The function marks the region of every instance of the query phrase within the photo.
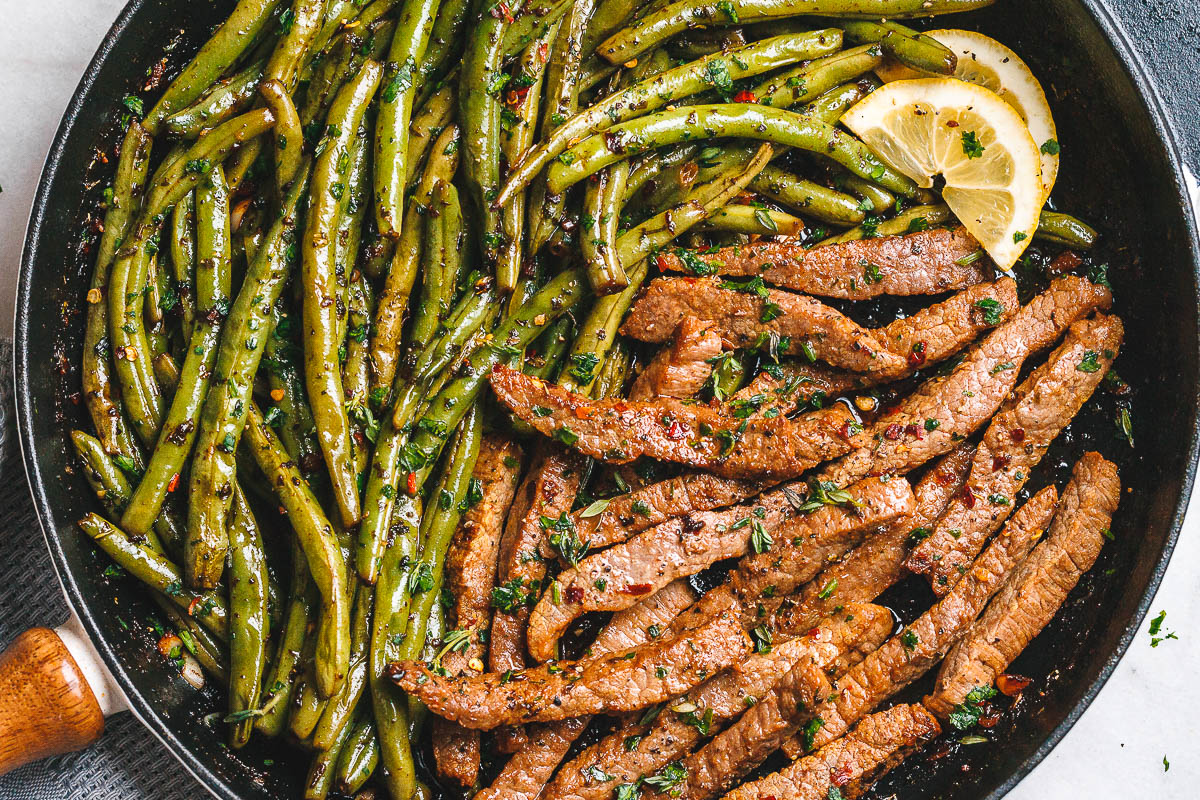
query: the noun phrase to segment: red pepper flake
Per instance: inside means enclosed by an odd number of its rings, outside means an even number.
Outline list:
[[[1020,443],[1025,441],[1026,434],[1024,428],[1015,428],[1010,431],[1010,437],[1013,442]]]
[[[996,680],[996,688],[1005,695],[1011,697],[1018,695],[1023,691],[1032,683],[1032,679],[1024,676],[1004,673],[998,676]]]
[[[966,508],[970,509],[974,508],[976,501],[975,495],[972,489],[965,485],[960,492],[960,498]]]
[[[586,420],[591,418],[596,414],[596,410],[594,407],[586,406],[579,406],[573,410],[573,414],[577,419]]]
[[[187,615],[192,616],[196,608],[203,602],[200,596],[195,596],[191,601],[188,606],[187,611]]]
[[[854,771],[849,762],[843,762],[836,770],[832,772],[830,779],[834,786],[840,787],[845,785],[851,781]]]
[[[891,440],[897,440],[901,438],[903,431],[903,427],[896,423],[888,425],[883,434],[886,439]]]
[[[584,598],[584,592],[582,588],[574,584],[570,585],[564,594],[566,602],[573,604],[578,604],[582,602]]]
[[[821,633],[821,629],[818,627],[813,627],[808,631],[806,635],[810,638],[816,640],[820,639]]]
[[[904,429],[906,434],[912,436],[918,440],[923,440],[923,427],[916,424],[907,424]]]
[[[857,425],[852,425],[851,421],[847,421],[842,424],[840,431],[840,436],[844,439],[848,440],[852,438],[856,432]]]
[[[752,91],[744,89],[737,92],[733,97],[733,102],[738,103],[757,103],[757,97]]]
[[[649,594],[652,590],[651,584],[646,583],[640,583],[636,584],[631,584],[621,590],[622,593],[634,596],[639,596]]]
[[[1048,268],[1048,272],[1052,275],[1060,275],[1071,272],[1079,268],[1083,262],[1081,258],[1073,251],[1068,250],[1063,252],[1051,261]]]
[[[670,424],[666,433],[666,438],[673,441],[680,441],[688,437],[688,429],[683,423],[678,420],[673,420]]]
[[[669,271],[671,262],[665,254],[659,253],[655,258],[655,262],[660,272],[665,272]]]
[[[993,471],[998,471],[1007,467],[1011,463],[1011,458],[1006,455],[997,455],[993,457],[992,466]]]
[[[923,340],[914,344],[910,353],[907,359],[910,366],[919,367],[925,363],[926,359],[926,344]]]
[[[408,495],[413,496],[417,494],[417,474],[414,472],[408,472],[406,479],[406,487]]]
[[[514,22],[515,19],[506,3],[500,0],[491,14],[498,19],[502,16],[505,22],[510,23]],[[496,14],[497,9],[500,13]]]
[[[179,473],[175,473],[170,480],[167,486],[167,492],[174,492],[178,487],[180,481],[180,477]]]

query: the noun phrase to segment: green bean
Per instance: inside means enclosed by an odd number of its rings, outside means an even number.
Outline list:
[[[703,0],[678,0],[647,14],[632,25],[616,32],[598,46],[597,52],[612,64],[624,63],[651,49],[663,41],[687,29],[703,26],[723,26],[807,15],[861,16],[869,18],[899,18],[913,16],[927,16],[977,9],[991,4],[994,0],[791,0],[787,3],[776,0],[730,0],[726,2],[709,4]]]
[[[316,645],[315,641],[306,642],[306,649],[303,672],[298,681],[294,692],[288,720],[288,730],[292,738],[301,741],[307,741],[327,708],[329,700],[321,696],[316,676],[315,651]]]
[[[356,589],[351,636],[351,667],[346,681],[336,695],[330,700],[312,734],[312,744],[317,750],[329,748],[334,741],[351,722],[352,717],[366,686],[371,626],[373,614],[374,588],[368,584],[359,582]]]
[[[276,120],[274,131],[274,156],[276,171],[276,187],[282,197],[295,177],[302,163],[303,133],[299,116],[290,96],[281,82],[273,79],[262,83],[257,89]]]
[[[228,307],[231,281],[229,196],[222,169],[217,164],[209,172],[209,180],[196,188],[197,297],[198,315],[186,352],[181,382],[168,409],[144,475],[120,521],[121,527],[131,534],[140,535],[146,532],[158,516],[168,493],[178,484],[196,437],[197,421],[208,390],[222,331],[222,309]],[[205,561],[189,543],[185,548],[185,566]],[[208,577],[214,581],[219,578],[219,565]]]
[[[597,4],[591,20],[582,37],[581,44],[582,51],[589,54],[594,52],[599,43],[615,32],[641,8],[647,4],[643,0],[601,0]]]
[[[390,387],[397,368],[404,315],[420,263],[420,248],[422,228],[416,223],[430,202],[434,186],[438,181],[449,182],[455,173],[459,156],[459,128],[455,125],[448,125],[437,138],[417,191],[409,198],[402,238],[395,249],[393,260],[378,301],[372,330],[371,357],[374,368],[373,389],[386,390]],[[407,224],[409,216],[413,224]]]
[[[370,714],[365,714],[355,720],[338,764],[337,773],[337,783],[339,790],[346,794],[354,794],[373,774],[378,764],[380,749],[374,721]]]
[[[837,186],[851,192],[860,198],[864,206],[870,206],[863,209],[877,215],[887,211],[895,205],[895,199],[894,195],[871,181],[838,169],[834,181]]]
[[[799,235],[805,228],[804,221],[785,212],[767,208],[747,205],[730,204],[714,212],[700,224],[699,229],[706,231],[717,231],[750,234],[793,236]]]
[[[514,192],[525,186],[555,158],[567,151],[576,140],[611,128],[615,125],[711,88],[717,74],[728,77],[731,81],[763,73],[781,66],[834,52],[841,46],[841,33],[835,28],[808,33],[777,37],[742,47],[728,53],[718,53],[667,71],[607,97],[567,120],[515,167],[496,201],[502,206]],[[552,186],[551,191],[562,191]]]
[[[329,112],[325,146],[314,163],[306,230],[302,242],[302,260],[304,347],[306,386],[316,425],[318,442],[323,453],[341,518],[345,525],[356,524],[361,515],[339,359],[340,332],[339,317],[344,305],[335,265],[337,215],[339,202],[345,191],[343,170],[350,156],[351,140],[356,136],[366,110],[380,82],[383,66],[368,60],[354,80],[338,93]]]
[[[627,204],[632,202],[637,194],[652,181],[665,171],[674,169],[689,161],[699,148],[698,144],[690,143],[677,146],[668,150],[653,152],[639,158],[632,168],[626,184],[626,195],[623,201]]]
[[[362,226],[368,208],[371,177],[369,119],[358,129],[351,141],[348,164],[345,173],[345,188],[338,203],[334,245],[334,265],[337,282],[343,291],[338,308],[339,330],[338,340],[340,346],[345,347],[348,333],[347,318],[353,280],[356,273],[355,266],[361,242]]]
[[[238,749],[248,743],[253,727],[253,717],[248,714],[257,708],[262,687],[262,678],[267,659],[266,647],[270,631],[268,615],[268,574],[261,534],[245,497],[240,489],[235,488],[233,511],[230,521],[229,603],[230,607],[229,640],[230,661],[229,708],[231,715],[246,717],[235,721],[230,732],[230,745]]]
[[[1099,235],[1096,230],[1082,221],[1070,215],[1046,210],[1042,210],[1038,227],[1033,237],[1071,248],[1086,250],[1092,247]]]
[[[105,297],[109,287],[110,269],[119,244],[124,237],[139,203],[148,174],[151,139],[141,125],[132,121],[121,144],[121,153],[104,217],[104,229],[98,245],[95,265],[87,295],[87,308],[82,353],[82,393],[94,426],[106,452],[136,459],[140,457],[125,425],[119,400],[113,396],[110,354],[111,350],[106,344],[108,333],[108,304]]]
[[[416,360],[410,378],[411,383],[423,385],[430,382],[462,355],[468,341],[482,329],[486,329],[495,315],[496,292],[489,282],[471,287],[448,316],[442,334],[423,350]],[[396,416],[399,427],[403,427],[402,417]],[[398,404],[396,411],[401,412]]]
[[[618,65],[609,64],[593,54],[586,59],[580,64],[577,88],[579,92],[585,92],[616,74],[622,67]]]
[[[289,23],[283,29],[283,35],[279,38],[264,71],[264,80],[275,80],[280,82],[289,93],[295,89],[300,70],[320,29],[327,0],[294,0],[290,10],[291,14]]]
[[[835,125],[849,108],[876,88],[882,84],[872,74],[853,82],[840,85],[828,90],[807,104],[802,111],[812,117],[823,121],[827,124]]]
[[[338,690],[348,673],[350,653],[350,600],[344,556],[329,521],[294,463],[289,460],[273,431],[265,423],[259,410],[251,402],[246,426],[247,440],[257,463],[272,484],[304,551],[313,580],[321,596],[321,605],[314,662],[317,687],[322,697],[330,697]]]
[[[114,367],[121,389],[121,398],[135,432],[142,443],[148,447],[153,446],[161,424],[163,402],[160,390],[152,374],[152,355],[142,310],[142,290],[146,286],[151,254],[146,246],[157,247],[157,230],[149,230],[154,226],[140,223],[128,245],[123,247],[112,267],[108,297],[108,331],[114,359]]]
[[[408,149],[406,160],[405,186],[410,185],[419,171],[435,140],[453,117],[455,106],[455,94],[456,88],[453,82],[447,82],[429,97],[414,114],[409,128]]]
[[[82,531],[96,542],[116,563],[137,580],[166,595],[172,603],[200,622],[203,626],[223,640],[228,638],[228,611],[224,601],[219,594],[211,592],[194,593],[183,587],[179,569],[164,556],[137,544],[118,528],[97,514],[89,513],[77,523]]]
[[[345,388],[348,407],[352,418],[364,423],[369,408],[370,364],[366,345],[374,302],[373,286],[362,273],[356,271],[351,284],[348,307],[348,331],[346,343],[346,360],[343,366],[343,383]],[[360,474],[365,466],[360,459],[369,454],[369,449],[356,433],[354,437],[356,444],[356,460],[357,470]]]
[[[535,339],[527,351],[523,371],[532,376],[544,380],[552,379],[554,372],[561,363],[571,344],[574,324],[569,315],[560,318]]]
[[[585,190],[584,213],[580,234],[580,243],[587,270],[589,282],[594,293],[601,296],[622,290],[629,285],[629,279],[618,257],[616,246],[616,232],[619,224],[621,208],[620,203],[625,193],[625,182],[629,173],[627,161],[601,171],[598,175],[599,180],[590,182]]]
[[[890,219],[881,222],[872,228],[861,226],[847,230],[839,235],[820,241],[818,246],[886,235],[900,235],[910,231],[910,226],[916,224],[926,226],[939,225],[950,221],[951,215],[948,208],[943,204],[914,206]]]
[[[221,570],[227,545],[226,524],[235,472],[234,454],[245,422],[245,412],[268,335],[273,306],[278,299],[290,271],[289,252],[295,237],[297,205],[307,183],[306,166],[291,188],[283,206],[249,268],[226,321],[218,352],[213,389],[206,398],[193,453],[189,486],[188,540],[202,562],[193,566],[197,576],[214,583]]]
[[[193,191],[176,204],[172,212],[172,232],[170,242],[176,289],[182,314],[182,332],[185,339],[191,338],[196,309],[195,284],[195,274],[196,264],[194,224],[195,204]]]
[[[205,629],[195,623],[193,619],[174,606],[166,596],[152,590],[151,597],[175,628],[186,649],[194,656],[204,670],[220,683],[227,684],[229,679],[229,671],[228,658],[224,644]]]
[[[411,749],[407,703],[403,692],[386,677],[384,668],[398,657],[400,643],[407,625],[407,595],[410,579],[409,562],[417,556],[417,539],[420,515],[420,499],[405,499],[391,517],[392,540],[383,554],[375,587],[375,621],[371,631],[369,672],[372,704],[385,774],[385,783],[392,797],[406,798],[413,796],[416,779],[416,769]]]
[[[344,726],[327,748],[318,750],[314,757],[306,778],[304,796],[305,800],[325,800],[333,786],[336,775],[336,767],[349,736],[350,726]]]
[[[303,549],[294,539],[291,544],[292,566],[288,609],[271,668],[264,680],[264,689],[269,697],[264,704],[265,712],[255,720],[254,729],[268,736],[279,736],[287,722],[289,705],[296,685],[294,675],[299,665],[301,652],[305,645],[309,626],[316,618],[316,601]]]
[[[752,91],[758,102],[764,105],[785,108],[809,102],[827,90],[852,80],[868,72],[883,63],[883,52],[879,44],[868,44],[842,51],[777,74],[755,87]]]
[[[746,45],[748,39],[741,28],[727,28],[725,29],[700,29],[686,33],[671,42],[667,46],[673,56],[682,60],[693,60]]]
[[[438,200],[442,228],[443,254],[443,264],[442,271],[447,284],[446,299],[447,313],[454,298],[453,294],[463,273],[463,248],[467,230],[464,223],[459,193],[452,183],[439,184],[440,193]]]
[[[365,25],[365,38],[357,32],[357,26],[344,32],[339,38],[335,49],[328,53],[315,71],[305,93],[305,99],[299,111],[302,126],[324,119],[333,97],[343,84],[357,74],[368,59],[382,62],[392,38],[395,22],[389,18]]]
[[[957,64],[957,57],[954,52],[933,38],[894,22],[861,20],[844,20],[839,23],[850,40],[857,42],[879,42],[887,55],[909,67],[924,73],[954,76]]]
[[[192,104],[164,120],[163,126],[168,134],[190,139],[196,138],[205,130],[223,122],[247,109],[253,101],[265,66],[265,61],[259,60],[229,78],[218,82]]]
[[[887,188],[907,197],[916,193],[916,186],[910,179],[886,166],[857,140],[829,125],[805,115],[763,106],[733,103],[717,105],[701,105],[660,112],[615,126],[601,136],[593,136],[574,146],[549,167],[548,186],[551,192],[561,191],[610,164],[642,151],[694,138],[719,138],[735,136],[766,141],[826,154],[860,176],[871,178]]]
[[[422,220],[424,230],[423,243],[421,248],[422,260],[421,274],[423,279],[420,302],[416,304],[409,334],[411,347],[418,351],[424,348],[431,339],[443,317],[448,311],[454,285],[443,272],[445,261],[445,252],[444,230],[441,218],[441,210],[450,199],[446,189],[450,184],[437,183],[434,193],[436,197]]]
[[[315,427],[305,393],[302,372],[295,357],[299,352],[299,342],[293,335],[298,332],[298,323],[288,311],[277,304],[272,310],[271,332],[265,345],[263,361],[268,365],[267,378],[271,396],[282,416],[278,429],[280,438],[290,457],[301,464],[310,463],[309,456],[318,457],[312,433]]]
[[[516,55],[536,41],[545,37],[572,7],[572,0],[532,0],[507,27],[504,34],[503,52],[507,56]],[[554,39],[552,32],[548,38]]]
[[[262,138],[255,138],[247,141],[235,151],[229,161],[226,171],[226,180],[232,193],[236,193],[242,182],[246,178],[257,161],[262,149]],[[255,231],[247,231],[243,238],[248,239]],[[249,257],[254,258],[251,250]]]
[[[155,134],[164,120],[192,103],[254,43],[255,38],[270,20],[281,0],[240,0],[237,6],[167,89],[147,115],[143,124],[151,134]]]
[[[626,384],[631,366],[632,358],[628,344],[622,340],[617,340],[606,355],[602,366],[591,389],[593,398],[600,399],[624,396]]]
[[[419,89],[418,105],[424,105],[433,91],[441,91],[443,79],[448,83],[454,82],[448,77],[464,44],[462,29],[472,5],[470,0],[442,0],[439,5],[429,39],[418,70],[423,83]]]
[[[408,136],[416,83],[416,69],[427,47],[439,0],[411,0],[403,5],[389,51],[384,87],[381,92],[375,133],[374,174],[376,224],[380,234],[391,239],[399,238],[405,209],[404,192],[406,185]]]
[[[155,357],[153,361],[153,371],[157,382],[164,392],[173,392],[177,389],[180,378],[179,368],[169,353],[164,352]]]
[[[822,221],[846,226],[858,224],[864,219],[865,214],[858,200],[846,194],[796,176],[780,168],[769,165],[751,180],[749,187],[754,191],[784,205],[803,212]]]

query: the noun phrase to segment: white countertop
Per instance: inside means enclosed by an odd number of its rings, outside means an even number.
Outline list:
[[[1082,719],[1042,764],[1008,796],[1013,800],[1043,800],[1047,798],[1194,798],[1200,793],[1200,682],[1194,674],[1200,661],[1200,571],[1200,513],[1193,508],[1150,614],[1168,611],[1165,626],[1180,636],[1151,649],[1147,620],[1117,670]],[[45,155],[67,102],[94,51],[126,0],[12,0],[3,4],[4,21],[0,31],[0,153],[0,320],[11,320],[17,270],[29,209]],[[1163,758],[1170,760],[1170,770],[1164,770]]]

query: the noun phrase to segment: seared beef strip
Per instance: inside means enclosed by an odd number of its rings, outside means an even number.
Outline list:
[[[931,459],[945,453],[986,423],[995,413],[1014,386],[1026,357],[1052,346],[1071,323],[1111,304],[1110,291],[1083,278],[1067,276],[1054,280],[1047,290],[1033,299],[971,350],[947,375],[932,378],[880,417],[867,432],[870,442],[823,469],[820,478],[845,486],[869,474],[904,473]]]
[[[962,289],[991,279],[992,269],[985,258],[969,258],[980,249],[978,242],[963,228],[939,228],[903,235],[883,236],[839,243],[809,249],[797,239],[771,239],[699,253],[662,252],[655,259],[660,270],[747,277],[761,276],[764,282],[812,295],[857,300],[863,300],[885,295],[899,296],[933,294]]]
[[[711,360],[722,353],[723,344],[712,323],[693,317],[687,317],[681,321],[675,330],[672,343],[661,350],[638,376],[629,391],[628,398],[635,401],[651,400],[657,397],[689,398],[699,393],[711,375],[713,368]]]
[[[668,398],[647,402],[596,400],[563,389],[502,365],[491,372],[491,386],[501,401],[542,434],[567,443],[579,451],[610,463],[625,463],[642,456],[705,468],[719,475],[735,478],[785,479],[798,476],[815,465],[849,451],[859,429],[850,411],[840,405],[792,418],[737,420],[707,406]]]
[[[777,641],[768,653],[755,654],[676,700],[672,700],[648,723],[632,723],[621,727],[581,753],[558,773],[541,800],[610,800],[615,785],[635,782],[640,776],[650,774],[686,754],[703,738],[701,727],[715,733],[768,692],[783,674],[801,661],[838,674],[860,661],[889,635],[893,625],[891,613],[883,607],[866,604],[850,604],[840,613],[820,622],[800,637]]]
[[[910,373],[912,362],[920,362],[929,341],[947,337],[960,338],[965,342],[1010,317],[1018,306],[1015,282],[1009,278],[973,286],[945,300],[878,329],[865,329],[843,314],[811,297],[759,287],[758,292],[729,287],[731,283],[714,279],[672,278],[655,280],[636,303],[622,326],[622,333],[646,342],[665,342],[682,319],[689,316],[712,320],[721,336],[738,347],[758,347],[773,335],[779,338],[774,349],[781,354],[804,354],[839,368],[889,379]]]
[[[1073,587],[1098,557],[1120,498],[1120,482],[1116,466],[1094,452],[1088,452],[1075,464],[1071,481],[1067,485],[1046,539],[1020,564],[981,617],[972,626],[944,660],[933,693],[923,701],[935,713],[945,718],[976,686],[989,687],[1053,617]]]
[[[534,608],[529,620],[528,641],[531,654],[539,660],[553,656],[558,640],[577,617],[590,611],[623,609],[677,578],[694,574],[723,559],[742,556],[774,539],[768,559],[802,560],[806,548],[819,547],[830,541],[855,541],[872,528],[887,523],[909,510],[913,501],[910,486],[903,480],[870,481],[848,489],[848,496],[861,506],[824,505],[809,514],[798,514],[793,506],[804,486],[790,487],[767,493],[739,506],[676,518],[582,560],[576,567],[564,570]],[[760,562],[756,556],[743,580],[749,596],[761,594]],[[701,602],[721,605],[714,597]],[[789,589],[779,588],[780,598]]]
[[[478,501],[465,511],[446,556],[446,585],[454,599],[453,618],[457,629],[470,631],[467,648],[446,653],[441,663],[449,675],[457,675],[470,671],[482,671],[491,612],[490,593],[494,582],[499,542],[509,508],[513,500],[522,460],[522,451],[515,441],[491,433],[483,438],[472,478],[478,481],[481,493]],[[463,786],[472,786],[477,781],[480,762],[480,734],[436,717],[434,722],[433,748],[438,774]]]
[[[490,785],[475,795],[475,800],[533,800],[538,797],[574,742],[591,721],[590,715],[560,721],[535,724],[527,727],[528,740],[509,760]],[[614,615],[602,630],[588,650],[588,658],[596,658],[618,650],[623,651],[658,637],[682,611],[694,601],[696,595],[685,580],[675,582],[638,604]]]
[[[434,713],[475,729],[490,729],[504,725],[560,720],[590,714],[639,710],[685,692],[746,657],[750,649],[749,639],[742,629],[739,610],[731,603],[721,612],[700,618],[690,609],[679,619],[678,634],[588,661],[550,663],[520,671],[448,678],[421,662],[407,661],[389,664],[387,675],[403,690],[426,704]]]
[[[843,737],[827,743],[817,751],[774,773],[736,788],[725,796],[727,800],[829,800],[835,788],[841,796],[848,799],[859,797],[877,780],[897,765],[909,754],[935,738],[941,731],[936,719],[920,705],[896,705],[866,717]]]
[[[975,448],[964,443],[945,456],[924,475],[914,488],[916,508],[877,534],[870,536],[838,562],[830,565],[798,592],[785,600],[775,617],[776,630],[803,630],[838,607],[850,602],[871,602],[908,573],[903,564],[913,540],[928,534],[930,528],[964,484]]]
[[[813,742],[818,747],[841,736],[850,726],[885,700],[924,674],[960,639],[1017,564],[1027,556],[1052,518],[1059,496],[1052,485],[1038,493],[1018,510],[950,592],[912,623],[839,679],[835,701],[821,710],[822,724]],[[805,743],[797,736],[784,745],[784,751],[795,759],[805,752]]]
[[[1122,341],[1123,327],[1118,317],[1102,315],[1073,324],[1062,344],[1052,353],[1048,361],[1033,371],[991,422],[976,453],[967,485],[938,522],[932,536],[918,544],[905,562],[910,570],[927,575],[935,594],[943,595],[958,578],[960,573],[1012,510],[1017,494],[1056,437],[1082,407],[1108,371]]]

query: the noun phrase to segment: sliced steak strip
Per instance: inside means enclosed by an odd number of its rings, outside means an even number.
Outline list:
[[[629,392],[629,399],[637,401],[649,400],[660,397],[688,398],[698,394],[711,375],[713,367],[711,360],[722,353],[723,344],[712,323],[693,317],[687,317],[680,322],[675,331],[672,343],[657,354],[635,380]]]
[[[829,566],[798,592],[785,600],[776,616],[776,632],[805,630],[817,620],[850,602],[871,602],[907,574],[904,562],[913,540],[928,534],[930,527],[941,516],[950,500],[964,485],[975,449],[973,445],[963,444],[945,456],[924,475],[914,488],[916,508],[879,533],[869,537],[841,560]]]
[[[964,492],[953,500],[930,537],[918,544],[905,562],[909,569],[927,576],[936,595],[944,594],[1011,511],[1017,493],[1028,479],[1030,472],[1041,460],[1056,437],[1090,397],[1115,359],[1123,337],[1123,327],[1118,317],[1101,315],[1072,325],[1063,343],[1052,353],[1048,361],[1033,371],[991,422],[977,451]]]
[[[648,485],[624,495],[612,498],[602,511],[591,516],[585,516],[586,508],[576,512],[571,516],[580,540],[589,542],[592,549],[596,550],[627,540],[638,533],[684,514],[706,511],[738,503],[759,493],[764,488],[760,482],[723,478],[704,472],[688,472],[676,477]]]
[[[482,672],[491,613],[490,594],[494,582],[499,543],[509,509],[514,497],[521,466],[522,451],[516,443],[506,437],[490,434],[483,438],[473,475],[481,490],[479,500],[464,513],[446,557],[446,584],[454,599],[453,611],[456,629],[471,631],[466,650],[445,653],[442,663],[448,674],[457,675],[472,671]],[[465,787],[474,785],[478,777],[480,762],[480,742],[478,733],[435,717],[433,747],[438,774]]]
[[[634,782],[688,753],[703,737],[701,727],[715,733],[768,692],[784,673],[802,661],[838,674],[856,663],[888,637],[893,624],[891,613],[883,607],[866,604],[849,604],[840,614],[821,621],[802,637],[778,641],[768,653],[756,654],[667,705],[650,723],[625,725],[581,753],[558,773],[541,800],[610,800],[616,785]]]
[[[861,717],[869,713],[882,702],[920,677],[941,658],[963,635],[1016,565],[1026,557],[1052,518],[1058,498],[1056,490],[1051,486],[1036,494],[1011,517],[1001,534],[994,539],[950,592],[896,636],[891,638],[838,680],[836,700],[821,711],[821,724],[813,743],[818,747],[840,736]],[[783,746],[789,756],[797,758],[805,752],[805,743],[797,736]]]
[[[933,693],[923,701],[935,713],[945,718],[977,686],[990,686],[1053,617],[1082,575],[1090,569],[1100,552],[1120,498],[1120,482],[1116,466],[1095,452],[1088,452],[1075,464],[1071,481],[1067,484],[1057,513],[1045,540],[1020,564],[981,617],[972,626],[943,662]]]
[[[879,418],[868,430],[869,444],[850,453],[822,470],[821,478],[843,486],[870,474],[904,473],[948,451],[981,427],[995,414],[1016,383],[1022,364],[1031,354],[1050,348],[1073,322],[1112,304],[1109,290],[1076,276],[1061,277],[972,349],[948,374],[934,377]]]
[[[473,729],[489,729],[505,725],[553,721],[591,714],[635,711],[684,693],[726,668],[745,659],[751,644],[741,626],[739,610],[731,604],[721,613],[688,620],[689,610],[679,619],[679,634],[588,661],[552,663],[509,673],[451,678],[442,676],[422,662],[406,661],[388,665],[388,676],[406,692],[425,703],[432,712]]]
[[[805,550],[832,541],[857,540],[873,527],[889,522],[912,507],[911,488],[903,481],[873,481],[848,489],[848,493],[861,507],[824,506],[809,514],[798,515],[793,503],[802,504],[802,486],[776,490],[732,508],[686,515],[669,521],[581,561],[576,567],[563,570],[530,615],[528,640],[531,652],[538,660],[554,654],[558,640],[577,617],[590,611],[621,610],[677,578],[694,574],[721,560],[746,555],[769,538],[777,540],[767,558],[781,558],[790,563],[805,557]],[[756,598],[763,590],[757,556],[738,585]],[[727,584],[702,602],[719,608],[736,594]],[[791,589],[779,587],[780,598]]]
[[[647,402],[596,400],[563,389],[502,365],[491,372],[491,386],[502,402],[541,433],[567,443],[580,452],[611,463],[626,463],[642,456],[700,467],[730,478],[785,479],[798,476],[815,465],[849,451],[858,428],[850,411],[839,405],[790,419],[737,420],[709,407],[668,398]]]
[[[535,724],[527,727],[528,740],[509,760],[490,785],[475,795],[475,800],[535,800],[569,751],[573,743],[590,723],[590,715],[555,722]],[[652,640],[695,600],[695,594],[686,581],[676,581],[640,603],[615,615],[601,631],[589,649],[587,657],[596,658],[618,650],[622,651]]]
[[[971,287],[946,300],[878,329],[865,329],[840,312],[811,297],[757,286],[757,291],[729,288],[729,282],[712,279],[669,278],[654,281],[633,307],[622,328],[623,333],[641,341],[666,342],[681,320],[689,315],[712,321],[723,338],[738,347],[759,347],[760,337],[778,336],[776,351],[785,354],[806,354],[843,369],[889,379],[909,373],[912,361],[921,361],[920,343],[946,336],[961,336],[967,341],[1010,316],[1017,307],[1015,282],[1008,278]]]
[[[827,800],[835,789],[842,797],[853,798],[863,795],[872,784],[897,765],[909,754],[938,736],[941,730],[937,720],[919,704],[894,706],[866,717],[844,736],[821,747],[818,751],[774,773],[736,788],[726,796],[726,800]]]
[[[791,413],[807,404],[817,407],[825,405],[828,400],[857,390],[868,388],[877,384],[872,375],[847,372],[820,365],[801,364],[795,359],[789,359],[760,372],[744,387],[737,392],[726,405],[726,412],[731,416],[744,415],[748,418],[769,417]]]
[[[910,234],[878,237],[845,242],[809,249],[796,239],[766,240],[699,253],[662,252],[655,259],[660,270],[735,276],[761,276],[765,282],[811,295],[860,300],[886,295],[900,296],[933,294],[962,289],[991,279],[992,269],[985,259],[970,259],[966,265],[958,262],[970,257],[980,249],[977,241],[963,228],[936,228]]]

